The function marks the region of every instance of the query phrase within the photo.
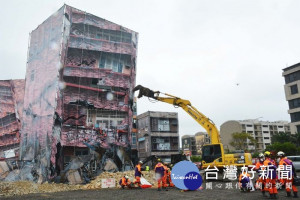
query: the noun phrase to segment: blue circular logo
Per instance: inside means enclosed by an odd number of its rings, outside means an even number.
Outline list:
[[[199,188],[202,184],[202,178],[200,174],[198,169],[195,164],[189,161],[182,161],[174,165],[171,172],[171,177],[172,181],[176,187],[177,187],[184,190],[195,190]]]

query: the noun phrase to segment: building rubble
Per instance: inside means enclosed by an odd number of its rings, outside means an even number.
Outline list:
[[[66,191],[78,190],[82,190],[101,189],[102,187],[102,179],[114,179],[115,183],[115,188],[118,189],[120,188],[119,181],[123,176],[128,175],[131,181],[134,182],[134,170],[123,172],[104,172],[94,178],[90,183],[86,184],[71,184],[53,183],[45,182],[41,184],[30,181],[3,182],[0,182],[0,196],[12,196],[29,194],[34,193],[48,193]],[[157,181],[155,181],[155,175],[154,171],[150,171],[146,172],[143,172],[143,177],[152,184],[152,187],[157,187]]]

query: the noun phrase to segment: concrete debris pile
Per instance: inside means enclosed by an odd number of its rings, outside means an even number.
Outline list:
[[[87,184],[96,177],[104,172],[108,172],[112,173],[120,171],[129,170],[133,169],[133,165],[129,158],[123,155],[126,154],[122,147],[112,146],[112,148],[106,151],[92,154],[91,155],[81,156],[74,157],[63,170],[58,173],[51,171],[51,169],[47,171],[43,162],[25,161],[27,162],[17,161],[0,161],[0,181],[12,182],[17,181],[30,181],[38,183],[50,182],[61,183],[66,183],[74,185],[79,184]]]
[[[134,175],[134,171],[132,170],[133,171],[120,172],[112,173],[108,172],[104,172],[102,173],[93,180],[91,181],[92,182],[83,186],[82,185],[82,189],[88,190],[89,189],[97,189],[101,188],[101,185],[102,179],[111,178],[115,179],[117,188],[120,188],[119,181],[122,177],[126,175],[129,176],[131,182],[134,182],[135,178]],[[157,180],[156,182],[154,171],[145,172],[144,170],[143,175],[143,177],[149,182],[152,184],[152,187],[157,187]],[[137,188],[137,185],[136,186]]]
[[[130,181],[132,182],[135,180],[134,175],[134,171],[133,171],[121,172],[112,173],[110,172],[103,172],[88,184],[84,185],[76,185],[62,184],[50,183],[46,182],[42,184],[31,182],[33,181],[26,181],[4,182],[0,182],[0,196],[11,196],[24,195],[34,193],[48,193],[65,191],[80,190],[100,189],[102,188],[101,184],[103,179],[113,178],[116,182],[116,188],[120,188],[119,181],[124,175],[130,176]],[[147,172],[143,172],[143,176],[146,180],[152,184],[152,187],[157,187],[157,183],[155,177],[154,171]]]
[[[12,196],[23,195],[33,193],[48,193],[66,191],[78,190],[82,187],[80,185],[76,185],[58,184],[50,184],[47,182],[43,184],[34,183],[29,181],[19,181],[15,182],[0,182],[0,196]]]

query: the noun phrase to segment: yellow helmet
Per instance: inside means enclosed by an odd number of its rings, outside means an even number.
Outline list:
[[[271,154],[269,151],[265,151],[267,152],[264,152],[264,155],[269,157]]]

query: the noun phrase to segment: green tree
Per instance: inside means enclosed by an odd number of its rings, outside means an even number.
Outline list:
[[[286,155],[296,155],[298,150],[295,144],[294,144],[290,142],[286,142],[282,143],[278,142],[274,142],[276,143],[269,145],[266,147],[266,151],[271,151],[276,152],[281,151],[285,152]]]
[[[259,152],[254,152],[252,155],[253,158],[258,158],[259,154]]]
[[[281,143],[290,142],[291,140],[291,134],[286,132],[281,132],[274,134],[272,137],[272,143],[276,143],[277,142]]]
[[[191,157],[191,161],[194,162],[200,162],[201,160],[201,156],[192,155]]]
[[[249,144],[250,145],[254,145],[256,144],[256,140],[248,133],[233,133],[232,135],[232,139],[230,143],[230,145],[234,147],[237,150],[247,150]]]
[[[296,134],[292,134],[291,137],[291,141],[298,147],[300,147],[300,133],[294,133]]]

